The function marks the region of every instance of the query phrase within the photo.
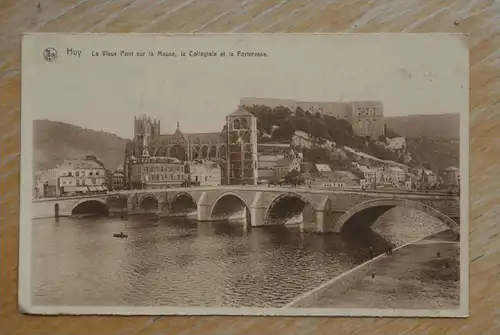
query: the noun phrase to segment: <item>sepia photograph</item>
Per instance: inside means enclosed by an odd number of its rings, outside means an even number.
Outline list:
[[[21,311],[32,314],[125,314],[468,317],[469,97],[469,65],[468,36],[458,34],[74,34],[30,33],[22,37],[22,114],[19,301]]]

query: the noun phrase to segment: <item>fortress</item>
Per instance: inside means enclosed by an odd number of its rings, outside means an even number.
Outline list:
[[[311,113],[313,115],[317,113],[345,120],[350,123],[355,134],[361,136],[368,136],[374,140],[378,139],[380,135],[385,135],[385,125],[383,113],[383,104],[379,101],[363,101],[341,102],[308,102],[289,99],[265,98],[258,98],[249,97],[240,99],[240,106],[264,105],[273,108],[280,106],[288,107],[292,112],[296,112],[300,108],[302,111]]]

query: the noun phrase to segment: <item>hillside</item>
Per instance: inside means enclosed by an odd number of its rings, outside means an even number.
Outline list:
[[[459,141],[441,140],[415,139],[409,139],[407,142],[407,149],[416,161],[414,165],[423,166],[437,173],[442,173],[445,168],[452,166],[459,167],[459,158],[460,146]]]
[[[459,139],[459,130],[460,118],[459,114],[443,114],[439,115],[419,115],[409,116],[387,117],[384,119],[388,130],[401,135],[407,138],[416,138],[421,137],[436,140],[452,140]]]
[[[402,160],[395,152],[381,147],[374,142],[354,134],[351,125],[345,120],[336,118],[329,116],[313,115],[298,109],[293,114],[288,108],[281,106],[274,108],[261,105],[243,106],[258,118],[258,128],[263,137],[261,140],[279,141],[290,141],[295,131],[302,131],[308,134],[314,139],[321,141],[330,141],[335,142],[338,147],[342,147],[346,145],[362,152],[372,155],[381,159],[398,161]],[[328,160],[325,156],[323,160]]]
[[[92,154],[102,161],[107,169],[114,170],[118,165],[123,164],[126,140],[110,133],[85,129],[74,125],[46,120],[34,120],[34,168],[37,170],[51,168],[60,163],[65,159],[72,158],[84,158],[86,154]]]
[[[313,138],[323,141],[334,141],[339,149],[346,145],[356,150],[384,160],[390,160],[403,163],[407,163],[412,166],[424,166],[438,173],[447,167],[459,165],[459,142],[451,139],[458,137],[459,115],[414,116],[389,118],[386,136],[393,138],[401,136],[407,145],[405,151],[391,149],[386,138],[381,138],[377,141],[371,141],[354,134],[350,125],[347,121],[327,116],[315,115],[299,110],[293,113],[287,108],[281,106],[274,108],[258,105],[244,107],[258,118],[258,128],[261,135],[260,141],[289,142],[295,131],[300,130],[306,132]],[[323,148],[303,149],[305,159],[312,162],[323,162],[331,164],[336,169],[346,169],[350,164],[351,158],[340,155]],[[411,161],[405,161],[409,157]]]

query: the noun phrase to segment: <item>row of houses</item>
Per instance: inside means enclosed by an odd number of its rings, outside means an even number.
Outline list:
[[[51,169],[36,171],[34,177],[33,198],[81,195],[106,192],[110,190],[135,189],[153,189],[193,185],[214,186],[221,185],[222,175],[220,165],[216,162],[205,160],[196,160],[188,162],[184,162],[171,158],[158,158],[152,157],[128,166],[129,171],[125,171],[122,165],[111,171],[107,170],[102,162],[92,155],[88,155],[83,159],[68,159]]]
[[[362,187],[390,187],[410,189],[421,189],[459,187],[460,183],[460,169],[452,166],[444,170],[443,175],[439,176],[431,170],[420,168],[411,168],[407,166],[400,167],[400,166],[385,165],[373,167],[368,167],[357,163],[353,163],[356,168],[362,173],[364,177],[361,181]]]
[[[106,192],[108,189],[109,174],[104,167],[103,163],[94,156],[88,155],[83,159],[67,159],[57,166],[46,170],[36,171],[34,177],[33,198],[48,197],[52,197],[64,195],[75,195],[93,193]]]
[[[222,171],[220,163],[206,159],[198,159],[191,161],[182,162],[176,158],[166,157],[143,157],[138,160],[130,160],[128,166],[129,171],[125,174],[123,170],[117,170],[113,175],[113,190],[125,189],[160,189],[195,185],[204,186],[217,186],[222,184]]]
[[[356,175],[349,171],[343,170],[333,170],[329,164],[316,164],[305,162],[301,164],[301,172],[305,184],[313,188],[361,188],[360,180]]]

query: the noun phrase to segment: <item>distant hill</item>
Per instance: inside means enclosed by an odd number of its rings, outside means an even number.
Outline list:
[[[422,137],[434,140],[452,140],[459,139],[459,132],[460,118],[459,114],[442,114],[438,115],[419,115],[409,116],[387,117],[384,119],[388,130],[407,138],[415,138]]]
[[[125,147],[127,140],[119,137],[113,134],[101,131],[96,131],[65,123],[46,120],[34,120],[34,168],[37,170],[51,168],[61,163],[64,159],[73,158],[84,158],[86,154],[92,154],[102,161],[107,169],[114,170],[118,165],[123,164]]]

